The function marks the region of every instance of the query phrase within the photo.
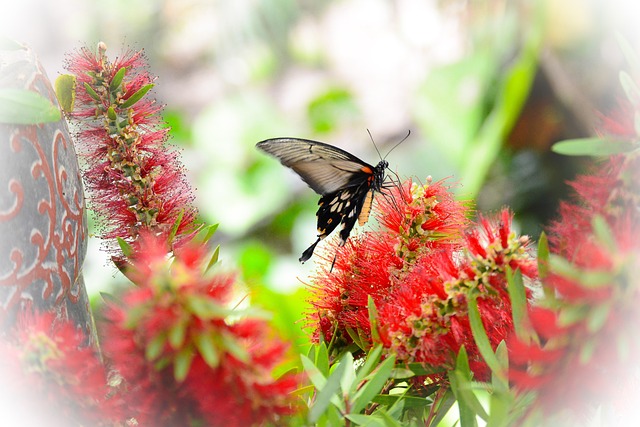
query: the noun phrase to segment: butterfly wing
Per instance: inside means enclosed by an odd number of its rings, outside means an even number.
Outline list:
[[[345,243],[357,220],[361,226],[367,222],[375,191],[380,191],[387,163],[383,159],[375,168],[342,149],[316,141],[296,138],[274,138],[257,143],[257,148],[278,158],[282,164],[294,170],[313,190],[322,195],[317,213],[317,225],[318,233],[317,240],[303,252],[300,261],[304,262],[311,257],[317,244],[334,230],[339,224],[343,225],[340,235],[341,244]]]
[[[351,154],[334,146],[315,141],[296,138],[275,138],[259,142],[256,147],[278,158],[282,164],[294,170],[313,190],[322,195],[333,193],[341,189],[359,185],[370,177],[374,168]]]

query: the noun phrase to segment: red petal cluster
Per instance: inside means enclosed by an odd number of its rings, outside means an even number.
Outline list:
[[[107,239],[107,247],[117,258],[121,258],[120,250],[114,238],[119,237],[132,243],[142,230],[151,230],[157,234],[169,235],[172,228],[180,216],[175,243],[186,240],[194,230],[194,222],[197,212],[191,204],[194,197],[179,160],[179,153],[166,145],[168,128],[164,126],[160,113],[162,106],[143,96],[151,86],[154,79],[145,69],[146,64],[142,52],[127,52],[111,63],[105,55],[105,46],[101,43],[96,54],[85,47],[68,58],[67,68],[77,78],[76,106],[70,117],[76,121],[79,129],[77,137],[81,156],[85,159],[87,167],[83,174],[93,208],[102,220],[102,238]]]
[[[311,321],[316,328],[316,334],[339,348],[354,342],[362,347],[372,345],[375,335],[400,361],[418,362],[445,369],[452,368],[458,352],[463,344],[470,355],[470,365],[477,378],[487,379],[488,369],[481,359],[472,336],[467,315],[467,302],[470,297],[476,297],[485,326],[494,347],[513,331],[505,268],[520,269],[526,277],[533,278],[537,275],[535,261],[527,252],[528,240],[517,236],[511,229],[512,215],[505,209],[497,222],[482,218],[472,226],[466,218],[467,208],[456,200],[442,181],[423,185],[407,182],[384,197],[380,197],[376,209],[382,230],[366,232],[351,240],[338,251],[333,271],[321,271],[314,280]],[[372,333],[367,302],[370,296],[377,307],[377,330]]]
[[[271,422],[278,423],[295,409],[291,393],[298,384],[297,376],[287,375],[274,379],[271,375],[273,368],[284,361],[287,345],[275,337],[271,337],[266,323],[261,319],[245,318],[233,322],[229,319],[242,314],[227,307],[233,291],[234,277],[225,273],[201,274],[207,260],[204,247],[190,244],[175,250],[173,260],[166,260],[167,247],[163,240],[142,235],[130,275],[138,287],[123,294],[120,304],[111,304],[105,314],[103,329],[105,353],[126,382],[128,411],[142,425],[167,426],[182,425],[198,421],[210,425],[247,426]],[[188,370],[181,379],[177,371],[184,362]]]
[[[27,315],[18,325],[15,332],[0,342],[0,375],[3,384],[0,393],[1,418],[6,422],[11,420],[13,425],[34,426],[38,425],[55,426],[72,426],[77,425],[110,426],[123,421],[121,402],[117,397],[108,398],[114,391],[107,384],[107,374],[96,352],[91,348],[86,347],[84,335],[70,322],[57,320],[52,313]]]

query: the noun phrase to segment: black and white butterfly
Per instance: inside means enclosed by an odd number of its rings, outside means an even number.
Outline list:
[[[317,244],[331,233],[339,224],[343,224],[340,234],[340,245],[344,245],[357,221],[362,227],[368,220],[375,192],[381,192],[386,176],[385,171],[388,167],[388,162],[383,159],[374,167],[344,150],[325,143],[304,139],[284,137],[264,140],[255,146],[261,150],[278,158],[282,164],[294,170],[314,191],[322,196],[318,202],[319,206],[317,213],[317,240],[303,252],[298,261],[304,262],[310,259]]]

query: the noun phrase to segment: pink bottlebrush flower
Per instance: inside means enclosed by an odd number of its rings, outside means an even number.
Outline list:
[[[125,396],[129,412],[141,425],[170,426],[192,422],[205,422],[209,425],[257,425],[270,421],[276,423],[295,409],[292,393],[298,382],[297,376],[287,375],[275,380],[271,375],[273,368],[283,362],[287,347],[282,341],[269,335],[265,320],[246,318],[235,321],[229,319],[243,314],[228,307],[235,282],[234,275],[210,272],[203,275],[207,260],[206,247],[189,243],[175,250],[173,260],[167,259],[168,247],[162,238],[144,234],[138,241],[128,276],[139,286],[123,294],[120,304],[110,304],[106,312],[102,335],[105,354],[126,382],[127,392]]]
[[[3,385],[0,394],[1,418],[7,422],[10,418],[16,425],[31,426],[41,425],[54,426],[110,426],[125,421],[121,409],[121,402],[115,390],[107,385],[107,373],[94,349],[86,347],[84,335],[70,322],[57,320],[52,313],[35,313],[25,316],[16,326],[16,330],[0,342],[0,375]]]
[[[151,87],[154,79],[145,69],[146,64],[142,52],[126,52],[111,63],[105,54],[106,47],[101,43],[96,54],[85,47],[68,58],[67,69],[77,77],[76,109],[70,114],[78,129],[79,152],[87,164],[83,174],[94,210],[102,220],[101,237],[107,241],[107,247],[117,260],[122,260],[122,255],[115,240],[118,236],[131,244],[144,229],[169,237],[179,218],[173,244],[178,245],[194,234],[197,211],[191,204],[194,197],[179,161],[179,153],[166,145],[168,128],[164,127],[160,114],[162,107],[144,96]]]

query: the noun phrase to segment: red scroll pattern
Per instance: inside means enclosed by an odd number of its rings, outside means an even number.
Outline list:
[[[87,233],[83,191],[76,154],[64,119],[57,122],[38,125],[12,125],[0,124],[0,322],[6,326],[14,322],[20,307],[33,306],[43,310],[54,311],[61,317],[72,319],[92,336],[91,316],[81,271],[82,264],[86,251]],[[21,87],[40,93],[58,105],[49,80],[34,55],[28,49],[0,52],[0,87]]]

